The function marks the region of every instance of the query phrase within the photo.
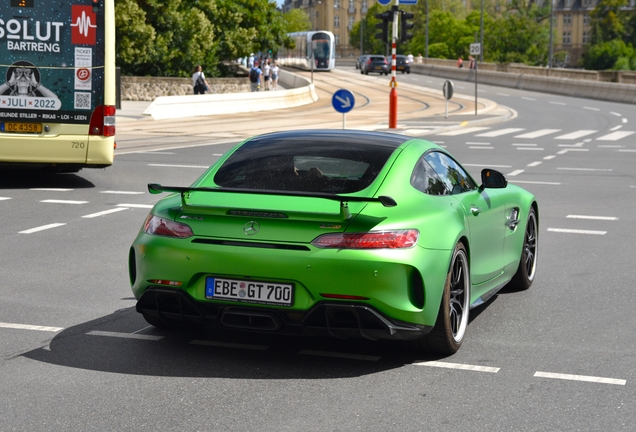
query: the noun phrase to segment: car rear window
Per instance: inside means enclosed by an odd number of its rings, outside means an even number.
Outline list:
[[[262,137],[246,143],[232,154],[218,170],[214,177],[214,182],[221,187],[235,188],[334,193],[353,193],[368,187],[375,179],[395,149],[395,145],[387,145],[355,142],[341,137],[336,141],[330,141],[323,136],[294,138],[289,136],[282,139],[267,140]]]

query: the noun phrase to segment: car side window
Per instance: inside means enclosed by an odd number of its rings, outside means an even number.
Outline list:
[[[430,195],[447,195],[451,193],[451,191],[447,186],[440,178],[431,165],[422,157],[418,162],[411,176],[411,183],[413,187],[420,191]]]
[[[429,152],[422,158],[430,165],[446,187],[450,194],[457,194],[477,189],[477,186],[468,174],[458,163],[445,153],[439,152]]]
[[[454,195],[476,189],[477,186],[473,180],[463,168],[449,156],[444,153],[438,152],[430,152],[421,157],[411,175],[411,184],[418,190],[430,195]]]

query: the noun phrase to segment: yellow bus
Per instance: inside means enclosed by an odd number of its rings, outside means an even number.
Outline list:
[[[114,0],[5,0],[0,5],[0,166],[45,168],[61,172],[76,172],[83,168],[102,168],[112,165],[114,156],[116,103],[115,74],[115,27]]]

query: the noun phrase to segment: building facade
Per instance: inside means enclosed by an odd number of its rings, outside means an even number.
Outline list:
[[[598,0],[555,0],[555,7],[554,11],[555,19],[555,34],[554,53],[565,52],[565,57],[562,66],[573,67],[579,66],[582,58],[590,42],[591,30],[591,19],[590,15],[598,3]],[[625,9],[633,12],[636,11],[636,0],[629,0],[628,5]]]

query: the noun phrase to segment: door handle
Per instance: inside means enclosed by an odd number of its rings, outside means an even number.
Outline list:
[[[472,205],[470,209],[471,213],[476,216],[480,214],[481,212],[481,208],[476,206]]]

